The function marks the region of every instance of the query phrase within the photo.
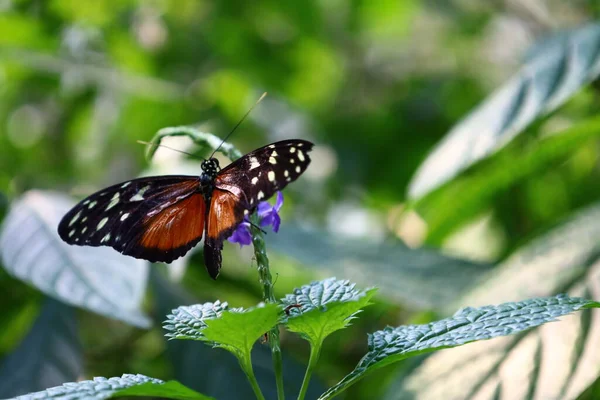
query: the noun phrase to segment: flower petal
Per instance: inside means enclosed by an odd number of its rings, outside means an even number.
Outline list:
[[[252,240],[250,229],[250,222],[242,222],[228,239],[228,241],[232,243],[236,243],[240,244],[240,247],[251,244]]]

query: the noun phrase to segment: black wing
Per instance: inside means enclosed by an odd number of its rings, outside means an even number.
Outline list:
[[[244,210],[252,211],[260,201],[267,200],[277,191],[281,190],[289,183],[297,179],[306,169],[311,161],[307,153],[313,148],[313,143],[303,140],[285,140],[265,146],[247,154],[229,165],[219,172],[216,178],[207,223],[204,253],[206,266],[213,279],[217,276],[221,267],[221,252],[224,240],[228,238],[244,218]]]
[[[201,192],[200,180],[198,176],[160,176],[140,178],[114,185],[93,194],[80,202],[64,216],[59,224],[58,232],[62,240],[70,244],[94,246],[110,246],[124,254],[154,262],[170,262],[184,254],[201,240],[205,224],[206,205]]]

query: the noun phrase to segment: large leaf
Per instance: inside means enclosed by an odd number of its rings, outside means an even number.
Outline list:
[[[61,241],[56,231],[59,220],[73,204],[71,200],[57,194],[35,191],[26,194],[14,204],[2,227],[0,234],[0,254],[4,266],[10,274],[34,286],[46,294],[67,303],[93,311],[99,314],[118,319],[140,327],[148,327],[149,319],[138,309],[146,287],[148,264],[144,261],[124,256],[113,250],[105,247],[99,248],[71,246]]]
[[[595,309],[565,318],[560,324],[551,324],[525,334],[477,344],[448,352],[444,351],[430,356],[417,368],[391,388],[388,395],[389,399],[434,398],[442,392],[447,399],[492,399],[500,390],[512,399],[543,398],[575,399],[600,376],[600,312]],[[490,302],[511,301],[517,298],[552,294],[560,291],[575,296],[583,296],[596,299],[600,297],[600,205],[584,210],[569,221],[516,253],[501,265],[473,291],[460,300],[460,304],[485,304]]]
[[[453,347],[476,341],[514,334],[530,328],[554,321],[559,317],[581,309],[600,307],[600,303],[578,298],[572,298],[565,295],[560,295],[553,297],[537,298],[514,303],[507,303],[496,306],[486,306],[478,308],[467,308],[460,310],[450,318],[423,325],[402,326],[395,328],[388,327],[369,336],[369,351],[360,361],[352,372],[321,396],[320,399],[331,398],[347,388],[368,373],[382,367],[409,357],[439,349]]]
[[[327,336],[336,331],[347,327],[360,311],[369,304],[369,300],[375,293],[377,289],[361,290],[356,289],[354,284],[334,278],[329,278],[323,281],[313,282],[295,290],[293,294],[288,294],[282,301],[283,305],[287,307],[290,315],[286,322],[286,326],[290,331],[297,332],[314,346],[320,346]]]
[[[211,348],[192,341],[178,340],[169,340],[167,344],[167,353],[173,364],[175,378],[180,382],[198,391],[222,400],[234,400],[242,398],[253,398],[254,394],[247,383],[247,379],[235,358],[223,350]],[[156,268],[151,271],[151,282],[155,297],[157,323],[161,323],[165,316],[176,306],[192,304],[197,302],[180,287],[168,282]],[[266,399],[277,399],[270,347],[266,345],[258,345],[252,351],[253,368],[258,382]],[[294,398],[299,391],[305,367],[287,356],[284,351],[283,358],[284,380],[286,397]],[[308,398],[315,398],[326,389],[317,380],[313,378],[307,394]]]
[[[562,104],[585,84],[596,78],[600,71],[599,54],[600,42],[600,25],[595,24],[566,32],[544,41],[543,45],[537,46],[527,62],[516,75],[494,93],[482,104],[451,130],[420,167],[409,186],[409,195],[414,198],[421,197],[452,178],[475,162],[486,157],[506,144],[537,118],[550,112]]]
[[[337,275],[365,286],[377,286],[382,294],[396,300],[420,307],[441,307],[453,301],[472,285],[482,275],[489,270],[488,266],[446,256],[432,250],[420,249],[411,249],[399,243],[393,244],[333,235],[323,231],[302,229],[284,223],[279,233],[266,236],[267,246],[316,270],[326,276]]]
[[[17,397],[14,400],[24,400],[64,399],[77,400],[100,400],[119,397],[130,396],[156,397],[183,400],[210,400],[211,398],[198,393],[186,387],[175,381],[171,381],[165,382],[158,379],[152,378],[142,375],[125,374],[121,377],[105,378],[97,377],[92,380],[78,382],[66,383],[60,386],[50,388],[43,391]]]
[[[468,171],[417,201],[415,207],[428,223],[428,242],[438,243],[454,230],[489,208],[496,194],[535,174],[543,172],[565,160],[578,150],[600,136],[600,118],[595,117],[577,124],[562,132],[532,143],[521,143],[517,140],[487,159],[480,162]]]
[[[28,334],[16,349],[4,359],[0,368],[0,397],[5,398],[40,390],[66,382],[77,380],[83,372],[83,364],[74,311],[71,307],[52,299],[48,299],[39,316]]]

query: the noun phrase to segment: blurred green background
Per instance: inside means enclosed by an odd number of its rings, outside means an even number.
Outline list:
[[[600,15],[600,3],[592,0],[472,1],[404,0],[218,1],[0,0],[0,211],[29,189],[55,190],[80,198],[104,187],[146,173],[200,173],[199,164],[167,149],[160,149],[151,164],[144,158],[144,147],[135,141],[150,140],[161,127],[191,125],[223,137],[264,91],[270,93],[230,140],[243,152],[286,138],[304,138],[317,143],[310,169],[286,191],[282,230],[286,230],[286,220],[330,235],[411,248],[431,247],[485,270],[565,218],[600,198],[597,138],[580,142],[559,160],[553,160],[475,204],[456,211],[451,198],[436,205],[453,224],[428,228],[427,212],[401,214],[407,207],[407,187],[412,176],[433,148],[455,124],[518,70],[530,45],[553,32],[593,21]],[[84,368],[79,377],[116,376],[128,371],[165,379],[178,377],[158,324],[148,331],[77,310]],[[437,315],[428,301],[423,308],[383,294],[348,330],[327,341],[317,373],[322,385],[332,385],[353,367],[366,350],[365,334],[388,325],[427,322]],[[217,282],[208,279],[200,253],[193,254],[184,273],[171,268],[171,279],[200,301],[226,300],[233,306],[250,306],[261,300],[261,291],[250,251],[226,243],[223,272]],[[42,306],[42,294],[2,272],[0,303],[3,309],[0,351],[8,356],[28,331]],[[508,157],[516,154],[547,131],[563,130],[600,110],[597,84],[579,91],[557,114],[549,115],[530,126]],[[284,251],[272,258],[278,296],[329,272],[288,260]],[[357,385],[345,398],[382,397],[399,371],[412,368],[405,364],[384,370]],[[292,334],[282,336],[284,352],[299,364],[307,363],[308,347]],[[146,308],[158,322],[178,302],[161,308],[154,303],[160,290],[154,287],[146,297]],[[194,149],[190,141],[174,139],[164,143],[182,150]],[[372,274],[367,260],[362,265],[364,275]],[[345,279],[342,268],[335,273]]]

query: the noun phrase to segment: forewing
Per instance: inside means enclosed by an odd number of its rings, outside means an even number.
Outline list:
[[[312,150],[313,144],[309,141],[294,139],[296,140],[286,140],[270,144],[245,155],[220,171],[216,178],[215,186],[220,189],[229,191],[239,198],[243,208],[251,210],[256,207],[259,201],[268,199],[277,191],[281,190],[289,183],[297,179],[306,169],[311,161],[307,153]]]
[[[211,277],[216,280],[221,267],[221,254],[224,240],[228,238],[242,221],[244,217],[244,209],[238,197],[231,192],[223,190],[215,189],[212,194],[210,209],[207,219],[206,235],[204,249],[205,265]]]
[[[205,204],[200,191],[200,181],[198,176],[160,176],[141,178],[115,185],[98,192],[83,200],[64,216],[59,225],[58,232],[61,238],[69,244],[96,246],[110,246],[122,253],[154,262],[170,262],[184,254],[201,239],[205,213]]]

